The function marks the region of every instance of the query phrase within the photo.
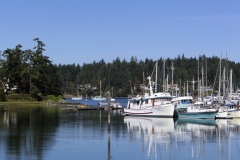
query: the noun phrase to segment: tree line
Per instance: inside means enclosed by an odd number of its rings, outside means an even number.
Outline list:
[[[81,65],[77,64],[60,65],[56,66],[59,77],[59,84],[62,91],[68,94],[76,94],[77,85],[84,84],[91,84],[99,88],[99,83],[101,80],[101,85],[102,93],[106,93],[108,91],[117,97],[125,97],[131,94],[141,94],[142,92],[140,86],[143,84],[147,85],[146,77],[151,76],[154,82],[155,80],[155,72],[154,68],[157,61],[157,91],[164,91],[163,82],[170,84],[178,84],[180,87],[180,94],[183,95],[188,81],[189,91],[194,88],[192,83],[189,82],[205,79],[200,83],[211,87],[216,91],[218,90],[219,82],[219,72],[224,70],[222,69],[225,68],[226,84],[229,79],[229,70],[233,68],[233,87],[235,90],[239,87],[240,77],[240,64],[230,61],[226,58],[220,59],[220,57],[215,56],[211,57],[207,57],[203,54],[198,57],[185,58],[184,54],[173,59],[169,58],[165,59],[161,57],[157,60],[148,59],[142,60],[138,60],[137,57],[131,57],[130,62],[124,59],[122,60],[118,57],[110,63],[106,63],[103,59],[98,62],[94,61],[91,63]],[[82,95],[88,94],[88,96],[95,95],[99,95],[99,90],[94,91],[89,89],[87,90],[79,90]],[[223,76],[221,76],[221,84],[223,81]],[[197,88],[197,83],[195,83],[195,91]],[[221,61],[221,70],[219,69]],[[169,81],[166,81],[167,77]]]
[[[184,95],[183,91],[188,81],[189,89],[191,91],[191,81],[204,79],[204,84],[213,87],[214,90],[218,90],[218,80],[219,72],[225,68],[225,75],[229,80],[229,70],[233,68],[233,87],[235,91],[239,87],[240,77],[240,63],[230,61],[226,58],[221,58],[216,56],[210,57],[202,56],[186,58],[183,54],[173,59],[168,58],[164,59],[160,55],[158,60],[154,60],[147,58],[144,60],[138,60],[137,57],[133,57],[128,61],[125,59],[122,60],[118,57],[111,62],[106,63],[103,59],[98,62],[78,64],[53,64],[49,57],[43,55],[45,44],[37,38],[33,40],[36,44],[33,49],[23,50],[21,45],[17,45],[15,48],[9,49],[9,48],[0,53],[0,79],[2,84],[2,88],[6,87],[3,84],[7,85],[8,93],[11,93],[11,88],[15,88],[15,92],[20,93],[24,93],[32,95],[57,95],[61,94],[72,95],[76,95],[77,91],[84,96],[90,96],[99,95],[100,82],[101,80],[101,91],[103,94],[107,92],[112,93],[114,97],[125,97],[131,94],[142,94],[141,86],[148,84],[146,77],[151,76],[154,82],[157,74],[157,91],[164,91],[165,89],[163,84],[176,84],[180,86],[179,94]],[[96,90],[88,89],[81,89],[77,86],[88,84],[98,87]],[[157,61],[157,69],[154,67]],[[222,65],[220,70],[220,61]]]
[[[45,45],[38,37],[33,40],[38,44],[32,49],[22,50],[22,47],[19,43],[15,48],[11,49],[9,48],[1,52],[0,63],[0,78],[2,85],[2,89],[6,91],[8,94],[13,92],[14,87],[14,92],[21,93],[29,94],[33,97],[37,95],[51,95],[49,94],[57,95],[61,94],[60,92],[58,75],[56,72],[57,69],[55,67],[49,59],[49,57],[43,55]]]

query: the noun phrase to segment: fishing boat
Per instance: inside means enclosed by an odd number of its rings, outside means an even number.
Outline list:
[[[186,110],[176,110],[177,112],[178,117],[181,118],[198,119],[215,119],[215,117],[218,111],[217,109],[213,108],[213,106],[206,104],[205,104],[202,102],[197,102],[192,105],[188,106]]]
[[[174,115],[174,104],[172,103],[171,102],[172,97],[170,93],[166,92],[159,92],[153,93],[153,81],[152,83],[151,78],[150,75],[147,79],[149,80],[149,95],[146,95],[142,97],[138,96],[130,99],[129,98],[127,106],[128,107],[124,108],[123,114],[127,116],[143,116],[162,117],[173,117]]]
[[[180,97],[176,97],[171,100],[171,101],[175,106],[175,110],[174,114],[177,118],[178,114],[177,116],[177,110],[179,110],[186,111],[189,105],[190,107],[193,103],[193,97],[191,96],[178,96]]]

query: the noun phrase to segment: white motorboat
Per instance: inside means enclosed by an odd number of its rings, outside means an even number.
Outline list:
[[[80,96],[76,96],[78,97],[72,97],[72,100],[82,100],[82,97]]]
[[[225,102],[224,104],[219,106],[219,111],[216,116],[216,118],[223,119],[239,118],[240,118],[240,113],[239,102],[236,103],[232,102]]]
[[[172,98],[169,92],[161,92],[153,93],[153,87],[152,89],[153,82],[151,81],[151,77],[148,77],[149,81],[149,88],[150,94],[146,96],[142,97],[136,97],[128,100],[128,103],[126,108],[124,108],[124,110],[123,114],[124,114],[127,116],[145,116],[164,117],[173,117],[174,113],[174,104],[170,103]]]
[[[95,96],[91,98],[93,99],[91,100],[98,100],[99,101],[108,99],[105,97],[99,96]]]

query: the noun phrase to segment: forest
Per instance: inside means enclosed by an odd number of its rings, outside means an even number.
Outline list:
[[[192,81],[202,80],[201,84],[212,87],[217,92],[219,85],[219,76],[221,76],[221,84],[223,80],[223,71],[224,71],[226,87],[229,87],[229,72],[231,68],[233,71],[232,76],[233,89],[236,90],[240,83],[240,64],[230,61],[226,58],[220,58],[216,56],[211,57],[207,57],[204,55],[197,57],[186,58],[184,54],[173,59],[163,59],[160,55],[158,60],[154,60],[146,58],[145,60],[138,60],[137,57],[131,57],[130,62],[124,59],[122,60],[118,57],[111,63],[106,63],[103,59],[98,62],[93,61],[93,63],[80,65],[78,64],[60,65],[56,66],[59,77],[59,83],[62,93],[70,94],[75,94],[78,89],[80,94],[90,96],[99,95],[99,89],[100,85],[99,83],[101,80],[101,89],[102,93],[110,92],[115,97],[126,97],[129,95],[133,95],[142,94],[142,90],[140,86],[146,85],[148,84],[147,77],[151,76],[154,81],[157,74],[157,91],[167,91],[163,88],[164,84],[178,84],[180,89],[179,94],[184,95],[184,88],[186,91],[187,81],[189,86],[188,90],[189,94],[194,89],[196,93],[198,83],[189,83]],[[78,85],[90,84],[97,87],[97,90],[87,89],[79,89]],[[157,61],[157,70],[154,69]]]
[[[17,45],[16,47],[2,51],[0,51],[0,79],[2,83],[2,91],[5,94],[20,93],[28,94],[32,96],[47,95],[59,95],[72,96],[78,93],[84,96],[94,96],[100,94],[100,83],[102,96],[108,92],[114,97],[126,97],[129,95],[143,94],[142,88],[148,84],[147,77],[151,76],[154,81],[157,75],[157,91],[167,91],[164,84],[173,85],[179,85],[178,95],[182,95],[186,94],[186,86],[188,86],[188,93],[192,92],[193,89],[197,90],[197,83],[201,81],[201,85],[211,87],[214,91],[218,90],[220,79],[229,89],[229,84],[230,70],[232,69],[232,76],[233,90],[236,91],[240,83],[240,64],[229,60],[220,56],[209,57],[202,55],[195,57],[186,58],[184,54],[180,55],[173,59],[167,58],[161,58],[167,55],[159,55],[159,60],[154,60],[147,58],[144,60],[132,56],[130,60],[122,59],[122,60],[118,57],[111,62],[105,62],[103,59],[98,62],[94,61],[91,63],[75,64],[53,64],[49,57],[43,55],[45,44],[37,38],[33,40],[36,44],[33,49],[23,50],[21,45]],[[197,82],[194,84],[193,81]]]
[[[35,38],[34,41],[37,45],[32,48],[34,49],[23,50],[20,44],[16,46],[16,47],[12,49],[8,48],[1,53],[0,62],[0,79],[2,84],[1,89],[0,97],[1,101],[4,101],[4,94],[9,95],[16,93],[22,93],[20,97],[24,95],[31,95],[28,97],[37,98],[41,98],[41,96],[52,95],[56,96],[61,94],[59,86],[59,80],[58,75],[56,72],[56,68],[49,59],[49,57],[43,55],[45,45],[39,38]]]

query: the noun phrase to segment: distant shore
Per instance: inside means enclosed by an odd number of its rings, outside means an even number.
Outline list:
[[[39,107],[39,105],[44,106],[61,106],[59,107],[64,106],[72,106],[85,105],[81,103],[74,103],[68,102],[65,100],[61,100],[58,102],[42,101],[39,102],[35,101],[20,101],[4,102],[0,102],[0,106],[10,106],[14,105],[19,106],[34,106],[38,105]]]

